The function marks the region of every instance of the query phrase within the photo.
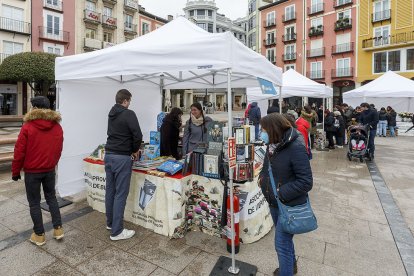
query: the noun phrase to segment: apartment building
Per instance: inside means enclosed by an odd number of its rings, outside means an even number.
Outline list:
[[[390,70],[394,71],[408,78],[414,79],[414,0],[371,0],[369,1],[360,1],[359,11],[358,50],[358,82],[364,84],[380,76],[384,73]]]
[[[292,68],[309,78],[332,87],[334,92],[333,104],[342,103],[342,93],[354,89],[356,84],[356,49],[355,45],[356,39],[356,0],[333,0],[329,1],[317,0],[280,0],[259,9],[263,26],[261,31],[263,47],[261,53],[274,63],[285,71]]]
[[[261,36],[261,28],[262,24],[260,20],[260,15],[259,8],[274,2],[273,0],[249,0],[248,5],[247,39],[247,46],[255,51],[260,53],[262,49],[262,43],[259,43]]]
[[[32,32],[31,25],[31,12],[30,1],[12,0],[2,0],[0,3],[0,65],[6,57],[18,53],[31,51],[31,36]],[[27,112],[28,93],[27,84],[20,82],[14,82],[0,81],[0,115],[21,115]]]
[[[152,31],[157,29],[172,20],[173,18],[170,14],[167,19],[165,19],[152,14],[145,10],[145,8],[141,6],[139,6],[139,35],[144,35]]]

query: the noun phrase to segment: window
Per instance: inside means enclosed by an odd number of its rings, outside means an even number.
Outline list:
[[[351,16],[351,10],[349,9],[347,10],[345,10],[337,13],[337,20],[341,20],[345,18],[349,18],[350,20]]]
[[[248,40],[248,47],[252,48],[256,46],[256,33],[253,33],[249,35]]]
[[[51,47],[47,47],[47,52],[52,54],[61,55],[61,50],[59,48]]]
[[[324,49],[323,48],[323,39],[318,39],[316,40],[311,40],[311,45],[310,56],[322,56],[323,54]]]
[[[23,45],[22,43],[18,43],[6,41],[3,41],[3,50],[4,54],[9,55],[11,55],[23,52]]]
[[[349,33],[344,33],[346,34],[337,35],[336,38],[336,53],[348,52],[351,51],[351,34]]]
[[[323,10],[323,1],[321,0],[312,0],[311,3],[311,13],[315,13]]]
[[[289,44],[291,45],[286,45],[285,48],[285,60],[291,60],[296,58],[295,48],[295,44]]]
[[[142,25],[142,35],[144,35],[150,32],[150,25],[147,23],[143,22]],[[205,29],[205,28],[206,27],[202,28]],[[198,23],[197,25],[199,25]]]
[[[256,11],[256,0],[252,0],[249,4],[249,14],[254,13],[252,12]]]
[[[200,15],[204,16],[206,14],[205,11],[206,10],[197,10],[197,15],[200,16]]]
[[[395,51],[392,51],[388,52],[388,70],[395,71],[400,71],[400,64],[401,66],[400,57],[401,56],[400,53],[401,51],[399,50]]]
[[[194,15],[194,10],[190,10],[190,11],[189,13],[192,18]]]
[[[198,26],[203,29],[207,31],[207,24],[205,23],[197,23],[197,27]]]
[[[374,56],[374,73],[377,73],[386,72],[387,64],[387,54],[386,52],[382,52],[380,53],[375,53]]]
[[[346,58],[344,59],[338,59],[336,63],[337,69],[337,71],[336,76],[339,77],[347,76],[351,76],[350,59],[351,58]]]
[[[285,7],[285,20],[287,21],[295,18],[295,5],[293,5]]]
[[[90,11],[96,11],[96,3],[88,1],[86,1],[86,9]]]
[[[6,5],[2,5],[2,17],[4,17],[4,19],[0,22],[2,28],[9,30],[17,31],[22,32],[24,31],[24,21],[23,23],[24,18],[23,13],[24,13],[23,9],[21,9]]]
[[[383,26],[376,28],[374,28],[374,46],[379,46],[388,45],[390,42],[390,38],[389,40],[390,34],[390,27],[389,25],[387,26]]]
[[[314,19],[311,20],[311,27],[318,28],[319,26],[322,27],[323,23],[323,18],[321,17]]]
[[[406,70],[414,70],[414,49],[407,49],[407,59]]]
[[[112,8],[106,7],[104,7],[103,10],[103,15],[108,17],[112,17]]]
[[[108,32],[104,32],[103,35],[103,41],[113,43],[113,33]]]
[[[213,24],[212,23],[208,23],[208,30],[207,31],[211,33],[215,32],[213,31],[214,29],[213,28]]]
[[[320,62],[313,62],[311,63],[311,67],[310,78],[313,79],[322,78],[322,61],[318,61]]]
[[[208,10],[208,16],[211,17],[213,16],[213,14],[212,10]]]
[[[270,44],[275,42],[275,32],[273,31],[271,32],[267,32],[266,35],[266,44]]]
[[[290,26],[285,28],[285,41],[293,40],[294,39],[296,34],[295,33],[295,26]]]
[[[47,34],[59,35],[60,33],[60,18],[59,16],[55,16],[48,14],[46,18],[47,22],[46,21],[46,26]]]
[[[274,12],[267,13],[267,17],[265,18],[267,18],[266,22],[266,26],[270,26],[275,25],[275,12],[273,11]]]
[[[389,0],[382,0],[374,2],[374,7],[373,22],[378,21],[390,18],[390,5]]]
[[[93,39],[97,38],[96,37],[96,31],[97,30],[93,29],[86,28],[86,30],[85,34],[86,38]]]
[[[285,72],[289,70],[290,69],[296,70],[296,65],[294,64],[287,64],[289,65],[285,65]]]
[[[273,48],[271,49],[267,49],[266,52],[266,56],[269,61],[273,63],[274,61],[275,63],[275,49]]]
[[[133,20],[133,16],[126,14],[125,17],[125,27],[129,29],[132,29]]]

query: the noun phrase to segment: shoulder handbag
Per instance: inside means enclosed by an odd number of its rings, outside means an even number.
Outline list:
[[[299,205],[293,206],[293,207],[285,205],[281,202],[278,196],[273,175],[271,164],[269,159],[269,165],[268,169],[273,192],[274,192],[277,202],[279,210],[278,223],[282,227],[283,231],[292,234],[301,234],[305,233],[310,232],[318,228],[316,216],[314,214],[310,204],[309,197],[307,197],[306,203]]]

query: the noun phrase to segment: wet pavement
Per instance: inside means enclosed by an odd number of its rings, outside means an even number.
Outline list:
[[[109,240],[109,233],[105,228],[105,215],[95,211],[72,219],[64,225],[66,235],[62,242],[53,241],[51,231],[47,232],[47,244],[42,247],[36,247],[27,241],[30,235],[31,223],[23,182],[12,182],[7,167],[3,165],[0,177],[0,262],[2,275],[208,275],[221,255],[227,256],[225,240],[218,239],[199,232],[189,232],[184,239],[174,240],[155,234],[141,227],[126,223],[126,227],[134,229],[138,233],[129,241],[113,242]],[[299,270],[298,275],[407,275],[392,233],[370,174],[366,164],[358,161],[349,162],[345,155],[346,149],[337,149],[329,152],[314,152],[312,167],[314,175],[314,187],[311,193],[311,202],[318,219],[319,227],[315,232],[299,235],[294,237]],[[382,138],[377,139],[376,163],[406,223],[413,232],[414,220],[414,177],[412,152],[414,141],[413,137],[400,137],[396,139]],[[274,247],[274,230],[256,243],[242,246],[237,259],[258,266],[259,275],[271,275],[278,264]],[[63,216],[68,216],[76,211],[87,209],[87,203],[82,200],[61,209]],[[50,221],[50,215],[43,211],[45,223]],[[22,233],[28,233],[20,240],[15,237]],[[5,243],[10,243],[8,248],[1,249]]]

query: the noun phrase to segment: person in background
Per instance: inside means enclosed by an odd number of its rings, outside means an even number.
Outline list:
[[[378,115],[379,120],[377,130],[377,135],[380,137],[386,137],[388,121],[389,114],[387,113],[385,108],[383,107],[382,107],[379,112]]]
[[[360,117],[360,123],[364,125],[368,125],[370,129],[369,141],[368,142],[368,147],[371,154],[372,158],[374,157],[375,147],[375,138],[376,134],[377,126],[379,120],[378,116],[378,112],[374,109],[367,103],[363,103],[360,105],[362,110]]]
[[[195,149],[202,143],[207,143],[207,137],[208,139],[207,131],[208,125],[213,121],[210,117],[204,115],[201,104],[199,103],[192,103],[191,108],[190,119],[186,123],[184,130],[183,143],[183,156],[191,152]]]
[[[287,112],[285,113],[292,114],[294,116],[295,120],[298,119],[298,114],[295,110],[294,107],[289,106]]]
[[[46,244],[45,232],[40,204],[41,198],[41,187],[43,187],[44,196],[49,207],[51,215],[54,230],[53,237],[58,240],[64,238],[61,216],[56,196],[55,183],[55,168],[60,158],[63,145],[63,130],[59,123],[62,120],[60,114],[50,109],[50,102],[46,97],[38,96],[31,99],[32,109],[24,116],[24,122],[15,145],[14,152],[14,157],[12,163],[12,180],[17,181],[21,178],[20,174],[22,169],[24,170],[24,177],[27,199],[29,204],[34,233],[32,233],[29,241],[39,246]]]
[[[334,125],[336,129],[335,137],[338,149],[339,148],[343,148],[344,143],[345,131],[345,122],[340,112],[335,110],[334,115],[335,120]]]
[[[160,156],[173,156],[176,160],[180,160],[180,156],[178,152],[178,146],[180,129],[182,124],[181,116],[184,114],[180,108],[174,107],[169,114],[167,114],[163,121],[160,131],[160,137],[161,141],[160,146]]]
[[[313,178],[310,164],[306,150],[302,143],[298,138],[300,136],[285,117],[281,114],[273,113],[262,118],[260,123],[262,127],[261,138],[267,146],[263,167],[260,173],[258,183],[267,202],[268,202],[271,216],[275,226],[275,246],[277,254],[279,266],[275,271],[273,275],[292,275],[297,273],[297,265],[295,257],[295,247],[293,241],[293,235],[288,233],[284,232],[278,223],[279,211],[275,193],[283,204],[290,206],[294,206],[303,204],[307,201],[308,193],[312,188],[313,184]],[[272,171],[275,183],[277,183],[276,191],[274,191],[270,181],[269,166]]]
[[[108,116],[107,141],[105,148],[105,158],[104,158],[106,177],[105,203],[106,213],[106,229],[111,231],[110,239],[114,241],[128,239],[135,235],[135,231],[124,228],[123,221],[126,202],[129,193],[133,161],[138,158],[138,153],[143,137],[139,123],[135,112],[129,109],[132,98],[132,94],[127,89],[122,89],[117,92],[115,99],[116,104],[110,110]]]
[[[250,107],[248,118],[249,118],[249,122],[255,126],[255,139],[258,140],[259,138],[259,133],[260,131],[259,126],[261,118],[261,111],[259,107],[257,102],[253,102],[251,105],[251,109]]]
[[[305,147],[310,160],[311,158],[311,151],[309,143],[310,139],[309,138],[309,131],[311,126],[309,122],[305,119],[303,117],[299,117],[296,121],[297,130],[301,133],[305,142]]]
[[[335,149],[334,139],[333,138],[336,132],[337,132],[337,128],[334,126],[335,120],[333,113],[328,110],[326,110],[325,113],[326,115],[325,120],[325,124],[324,126],[326,134],[326,137],[329,143],[328,148],[331,149]]]
[[[267,113],[267,114],[276,113],[280,113],[280,110],[279,105],[277,100],[273,100],[272,103],[272,105],[268,108]]]
[[[387,117],[388,123],[388,127],[390,131],[390,135],[391,137],[395,137],[395,129],[397,125],[396,122],[397,112],[396,114],[395,110],[390,106],[387,107],[388,119]]]
[[[318,123],[322,123],[323,121],[324,114],[323,105],[320,105],[319,109],[317,110],[318,120],[319,118]]]
[[[309,123],[310,127],[309,133],[310,141],[309,150],[313,148],[314,148],[315,135],[317,134],[317,128],[318,116],[315,110],[314,110],[308,105],[306,105],[303,109],[301,113],[300,117],[304,118]]]
[[[244,118],[248,118],[249,114],[249,111],[251,107],[251,103],[250,105],[249,103],[244,113]]]

